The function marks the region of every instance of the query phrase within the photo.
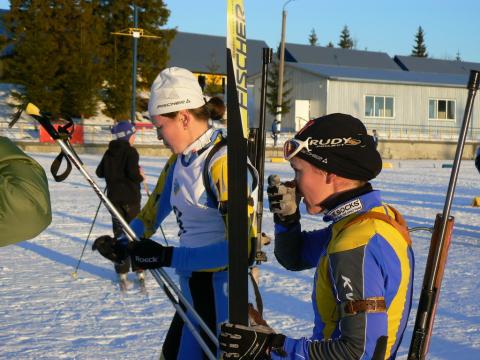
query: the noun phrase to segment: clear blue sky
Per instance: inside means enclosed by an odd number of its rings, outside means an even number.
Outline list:
[[[341,31],[344,25],[348,26],[352,37],[357,43],[357,49],[387,52],[390,56],[399,55],[409,55],[414,44],[414,36],[419,25],[423,27],[429,56],[442,59],[454,59],[458,50],[463,61],[480,62],[480,0],[404,0],[400,1],[384,0],[293,0],[286,6],[287,14],[287,42],[307,44],[312,27],[317,34],[319,45],[325,46],[331,40],[336,46]],[[176,27],[181,31],[215,35],[224,35],[226,31],[226,0],[164,0],[171,11],[168,27]],[[276,47],[280,41],[282,8],[287,0],[244,0],[247,19],[247,38],[265,40],[270,47]],[[0,8],[9,8],[9,2],[5,0],[0,0]]]

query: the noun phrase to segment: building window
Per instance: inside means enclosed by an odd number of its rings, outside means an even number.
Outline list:
[[[365,117],[388,118],[394,118],[394,98],[386,96],[365,96]]]
[[[434,99],[429,99],[429,120],[455,120],[455,105],[456,105],[454,100]]]

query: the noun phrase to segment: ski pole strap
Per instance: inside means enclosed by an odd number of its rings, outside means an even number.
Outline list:
[[[354,315],[358,313],[375,313],[386,312],[386,306],[385,302],[384,297],[371,297],[366,299],[358,300],[352,300],[344,302],[340,304],[340,317],[342,318],[349,315]]]
[[[61,151],[59,155],[55,158],[51,165],[50,169],[53,177],[56,182],[60,182],[66,179],[70,173],[72,168],[71,162],[65,154]],[[56,134],[56,139],[64,142],[67,146],[73,150],[69,142],[70,137],[71,138],[74,131],[74,121],[68,117],[65,120],[68,122],[64,125],[59,125]],[[64,158],[66,162],[66,170],[61,174],[57,174]],[[49,135],[53,137],[53,133]]]
[[[248,310],[249,324],[250,326],[261,325],[268,326],[267,322],[263,319],[262,315],[254,307],[250,302],[248,305]]]
[[[61,151],[54,160],[51,165],[50,170],[55,181],[57,182],[61,182],[67,178],[71,171],[72,167],[71,163],[67,156]],[[61,174],[58,174],[59,169],[63,160],[64,158],[66,161],[66,167],[65,171]]]
[[[253,291],[254,289],[255,301],[257,306],[258,312],[258,314],[263,321],[263,302],[259,288],[257,282],[254,277],[252,273],[252,269],[250,268],[249,272],[249,276],[252,283]]]
[[[389,205],[388,208],[393,212],[395,219],[392,218],[386,214],[370,211],[362,214],[356,217],[349,222],[343,227],[341,231],[354,224],[362,221],[368,219],[375,219],[383,221],[388,223],[396,229],[402,236],[410,247],[412,243],[412,241],[409,234],[407,225],[402,215],[394,208]]]

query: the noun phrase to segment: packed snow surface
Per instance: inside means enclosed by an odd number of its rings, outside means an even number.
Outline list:
[[[69,179],[57,184],[49,174],[53,213],[53,223],[35,239],[0,249],[0,359],[158,359],[163,341],[174,311],[172,306],[151,275],[147,275],[148,294],[142,294],[133,274],[128,274],[131,282],[128,292],[120,293],[113,266],[98,254],[91,251],[92,240],[101,235],[111,234],[111,220],[106,208],[101,207],[76,277],[72,276],[83,248],[99,202],[98,198],[79,172],[73,169]],[[480,176],[471,161],[463,161],[461,167],[451,213],[455,216],[455,228],[449,254],[430,350],[430,359],[480,359],[480,208],[471,206],[473,198],[480,195]],[[441,166],[445,161],[392,161],[393,168],[384,170],[373,183],[374,187],[383,191],[384,201],[390,203],[404,214],[411,227],[432,227],[436,214],[442,212],[451,170]],[[266,250],[270,261],[261,266],[261,289],[265,306],[265,318],[274,329],[293,337],[310,336],[313,323],[313,313],[310,299],[314,271],[291,272],[282,268],[275,259],[272,244]],[[430,240],[430,232],[420,231],[412,233],[414,251],[416,256],[414,306],[417,306]],[[141,162],[148,178],[148,185],[152,190],[166,158],[142,157]],[[288,163],[266,163],[266,177],[275,172],[285,179],[292,177],[293,173]],[[162,225],[169,244],[178,244],[176,220],[171,214]],[[301,205],[303,229],[312,229],[326,226],[321,217],[309,215]],[[415,316],[413,310],[399,354],[398,359],[406,359]],[[100,155],[80,155],[91,175],[100,159]],[[47,170],[56,154],[33,153],[33,155]],[[265,197],[264,231],[273,234],[273,223]],[[158,242],[165,243],[160,231],[153,237]],[[174,272],[168,269],[169,274],[176,280]],[[98,180],[99,187],[105,187],[103,181]]]

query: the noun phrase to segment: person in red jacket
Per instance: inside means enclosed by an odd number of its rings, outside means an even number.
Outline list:
[[[97,177],[105,178],[107,187],[107,196],[125,220],[128,223],[135,218],[140,211],[141,207],[141,200],[140,185],[145,178],[139,165],[139,155],[137,151],[133,146],[135,139],[135,126],[128,121],[121,121],[114,126],[111,131],[115,139],[110,142],[108,148],[96,170]],[[130,262],[126,261],[120,265],[115,263],[115,270],[119,275],[121,282],[125,284],[130,267]],[[118,220],[112,216],[112,222],[113,234],[117,238],[123,234],[123,230]],[[144,280],[144,273],[141,271],[137,273],[140,281]]]

